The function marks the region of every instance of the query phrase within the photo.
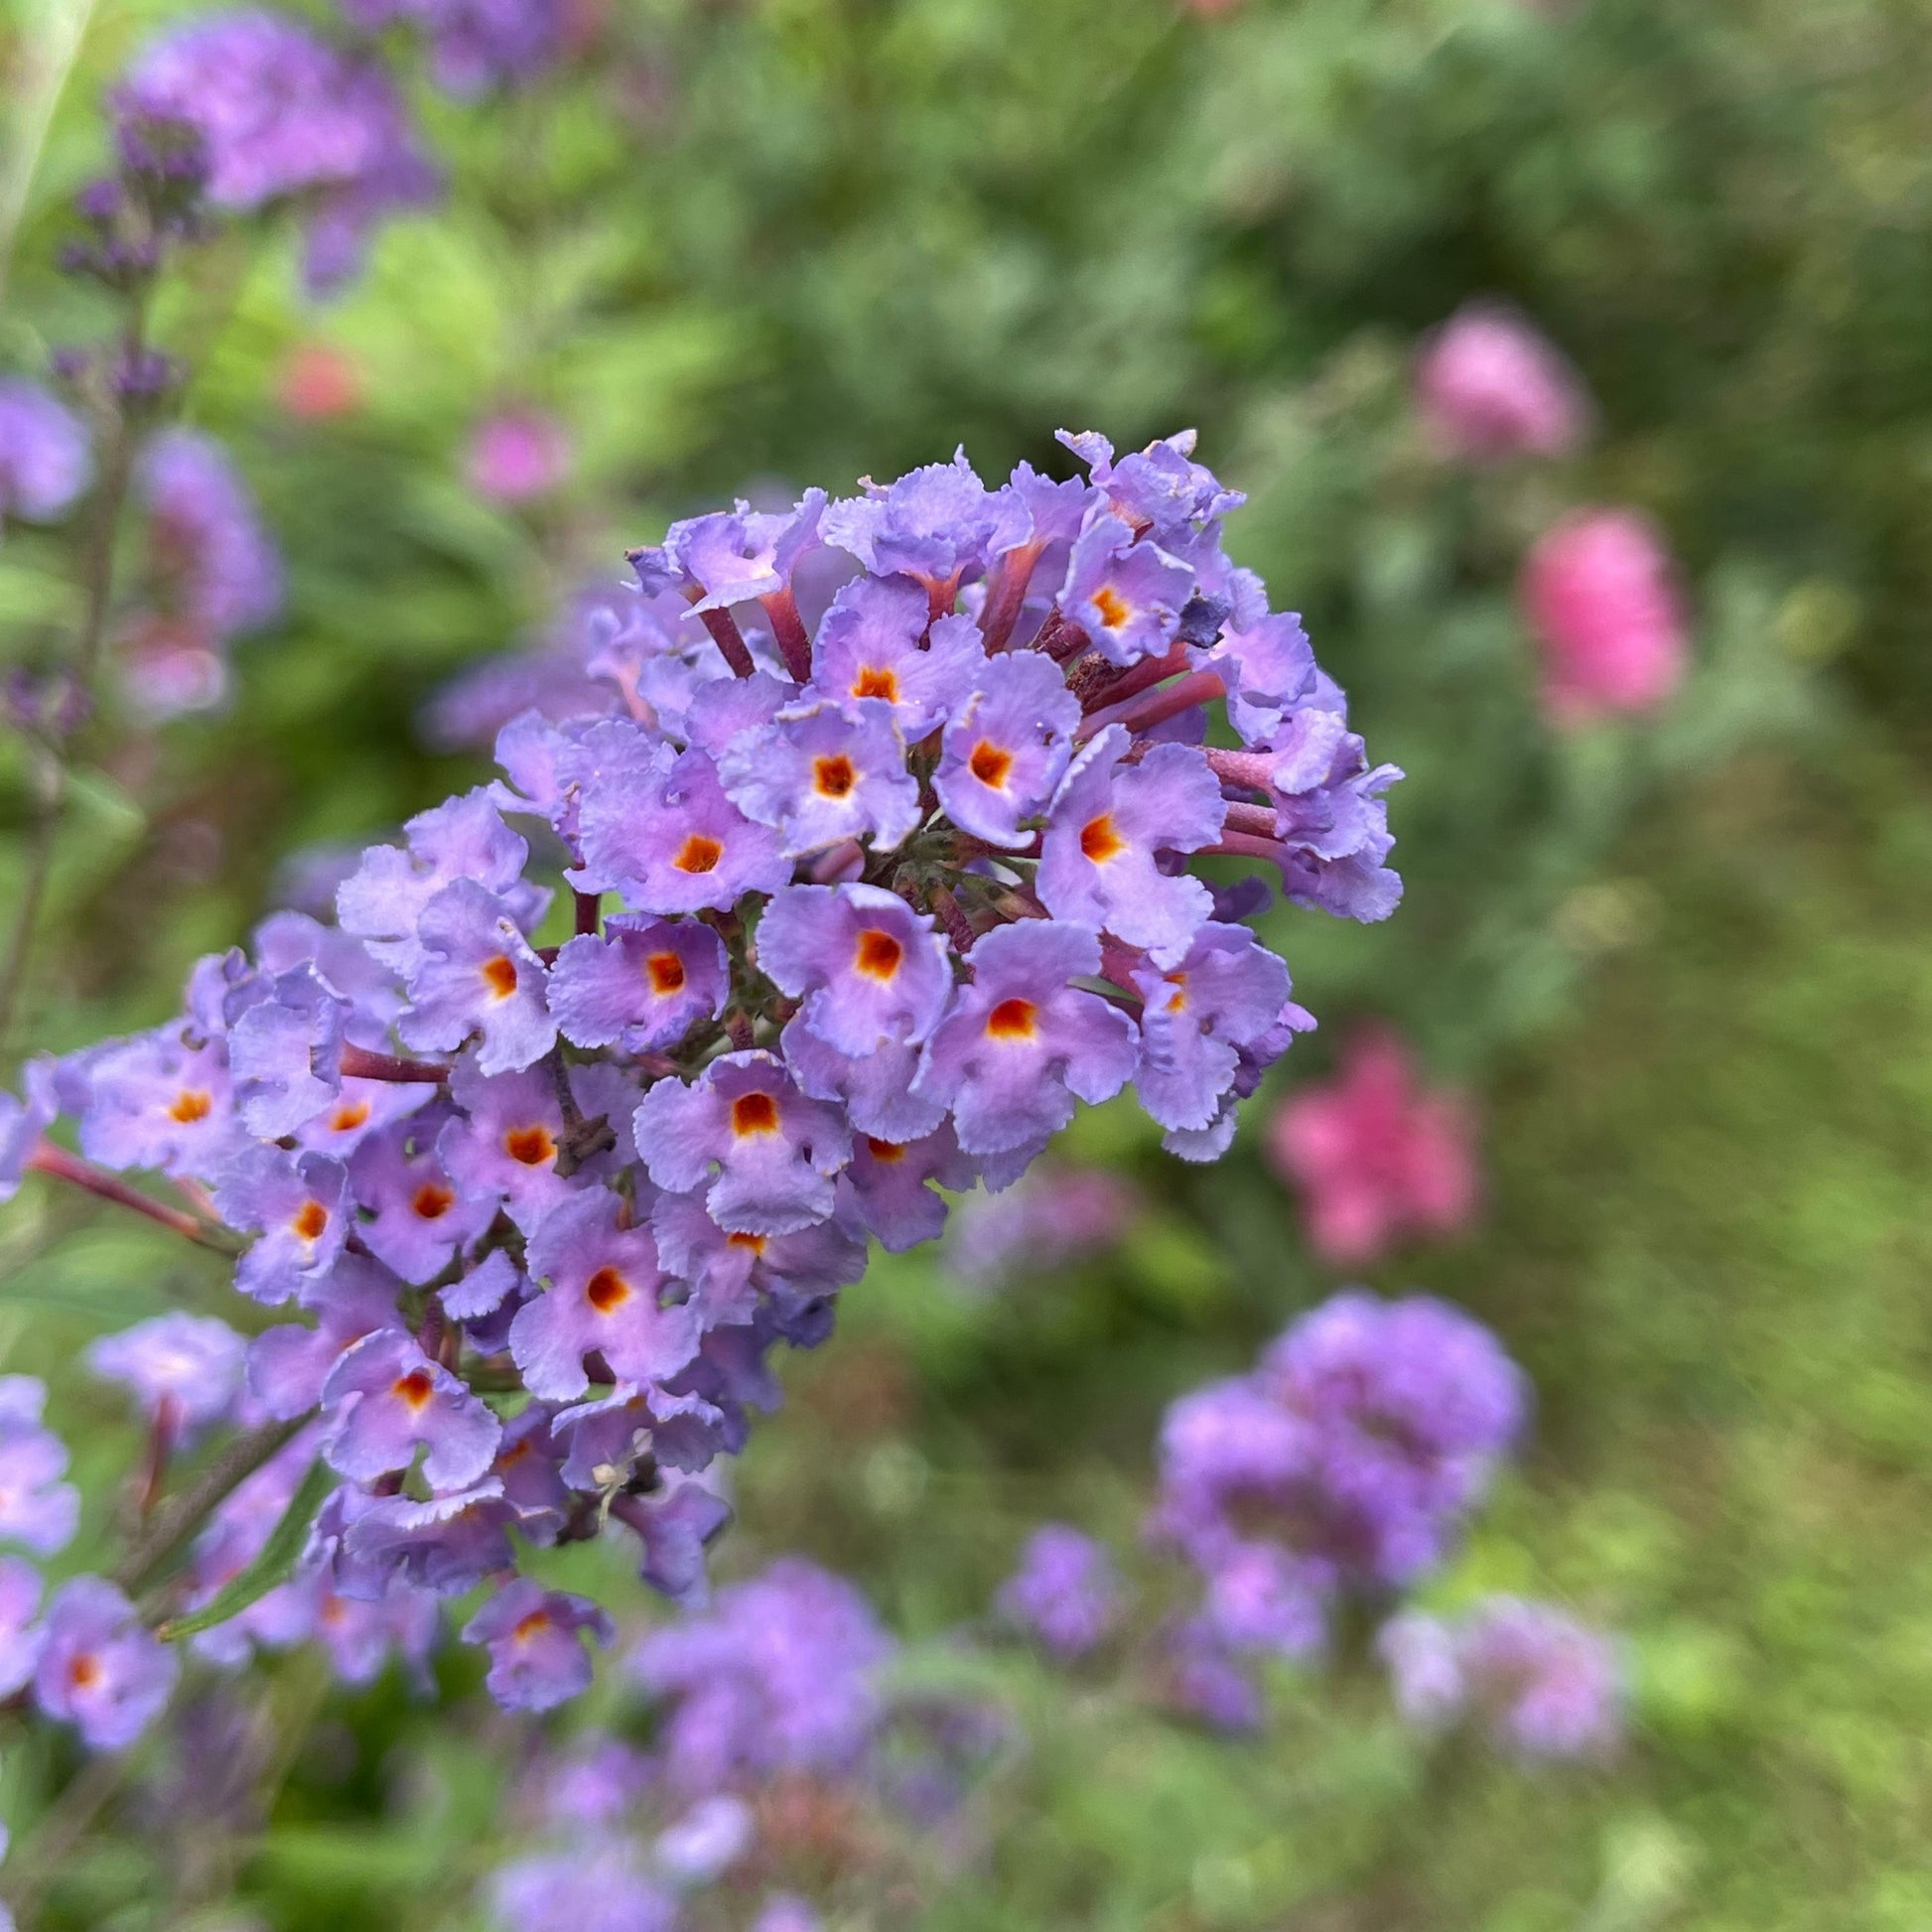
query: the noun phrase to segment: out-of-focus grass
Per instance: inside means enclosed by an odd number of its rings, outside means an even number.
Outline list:
[[[1492,1320],[1537,1380],[1542,1410],[1534,1446],[1439,1595],[1504,1587],[1554,1594],[1630,1632],[1638,1716],[1630,1748],[1614,1768],[1529,1777],[1471,1753],[1419,1764],[1392,1729],[1380,1686],[1358,1664],[1277,1686],[1277,1725],[1256,1745],[1208,1746],[1090,1688],[1064,1692],[1017,1660],[1009,1684],[1033,1717],[1034,1757],[1001,1800],[1003,1848],[990,1881],[959,1886],[938,1914],[942,1926],[1429,1928],[1907,1928],[1932,1916],[1923,1852],[1932,1788],[1932,1243],[1922,1202],[1932,1139],[1932,812],[1910,774],[1869,754],[1848,766],[1741,765],[1652,819],[1629,856],[1654,936],[1605,966],[1587,1024],[1506,1077],[1492,1112],[1493,1207],[1477,1240],[1429,1258],[1425,1280]],[[999,1449],[959,1426],[941,1394],[1014,1312],[934,1314],[926,1299],[949,1293],[917,1267],[858,1291],[847,1334],[792,1378],[798,1399],[750,1455],[738,1561],[784,1542],[855,1564],[903,1620],[929,1628],[975,1614],[1030,1519],[1067,1512],[1128,1540],[1158,1403],[1196,1367],[1203,1337],[1163,1350],[1129,1263],[1108,1283],[1034,1282],[1020,1291],[1051,1325],[1065,1297],[1114,1307],[1115,1332],[1057,1356],[1062,1383],[1031,1390],[1032,1425]],[[1101,1450],[1080,1431],[1052,1452],[1054,1416],[1112,1412]],[[1309,1287],[1245,1282],[1242,1297],[1285,1318]]]

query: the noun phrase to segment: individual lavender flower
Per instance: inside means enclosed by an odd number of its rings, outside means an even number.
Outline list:
[[[813,645],[813,680],[839,703],[878,702],[888,704],[904,743],[914,744],[955,714],[985,673],[986,657],[979,626],[962,614],[931,619],[927,594],[910,578],[866,576],[844,587],[827,610]]]
[[[707,1211],[727,1231],[773,1235],[796,1231],[829,1217],[834,1203],[833,1177],[851,1157],[851,1133],[836,1110],[801,1093],[773,1055],[759,1050],[730,1053],[711,1062],[691,1085],[666,1080],[648,1090],[638,1108],[633,1128],[643,1163],[657,1185],[680,1192],[704,1188]]]
[[[64,513],[87,485],[91,469],[85,427],[72,411],[37,384],[18,379],[0,379],[0,524],[11,517],[34,522],[52,522]]]
[[[125,1386],[151,1422],[174,1442],[184,1444],[206,1427],[228,1417],[241,1387],[245,1344],[240,1334],[218,1319],[175,1311],[92,1342],[85,1353],[88,1366],[98,1377]]]
[[[1033,1636],[1055,1661],[1068,1662],[1087,1654],[1106,1638],[1118,1617],[1122,1594],[1120,1579],[1107,1550],[1068,1524],[1045,1524],[1030,1536],[1015,1574],[1001,1587],[996,1603],[1001,1615]]]
[[[881,700],[861,699],[841,704],[803,704],[781,711],[769,725],[742,737],[719,760],[719,775],[733,802],[752,820],[774,828],[786,859],[808,856],[849,840],[867,839],[878,852],[898,847],[915,828],[921,815],[918,784],[906,767],[904,748],[891,706]]]
[[[1416,402],[1428,435],[1446,456],[1481,465],[1520,456],[1562,457],[1578,449],[1589,427],[1590,408],[1576,370],[1543,335],[1513,310],[1495,303],[1471,302],[1424,340],[1416,371]]]
[[[167,1704],[181,1672],[178,1655],[151,1635],[122,1591],[101,1578],[83,1575],[65,1584],[53,1595],[46,1614],[46,1633],[35,1677],[35,1701],[42,1712],[54,1720],[74,1725],[87,1748],[98,1751],[120,1750],[133,1742]]]
[[[547,1591],[528,1579],[518,1579],[501,1587],[464,1627],[463,1641],[487,1647],[490,1663],[485,1682],[492,1696],[506,1710],[545,1711],[571,1699],[589,1687],[592,1675],[591,1661],[579,1637],[585,1630],[607,1647],[616,1633],[610,1617],[590,1599],[564,1591]]]
[[[631,1674],[649,1695],[668,1702],[660,1732],[667,1776],[675,1788],[696,1795],[792,1771],[844,1771],[863,1756],[883,1713],[875,1678],[894,1648],[866,1600],[850,1584],[801,1559],[784,1557],[751,1580],[721,1589],[711,1612],[647,1634],[630,1659]]]
[[[429,1684],[427,1662],[441,1627],[441,1609],[436,1595],[393,1583],[386,1594],[368,1601],[343,1596],[318,1579],[312,1631],[340,1682],[355,1688],[373,1683],[393,1657],[399,1660],[421,1687]]]
[[[940,1236],[949,1210],[934,1185],[964,1191],[977,1176],[977,1165],[960,1150],[950,1123],[944,1122],[931,1133],[909,1142],[896,1142],[867,1134],[855,1138],[853,1159],[845,1176],[857,1212],[869,1232],[890,1252],[903,1252]]]
[[[1054,920],[999,928],[980,941],[972,956],[974,980],[923,1048],[916,1087],[951,1107],[961,1147],[974,1154],[993,1154],[1045,1141],[1071,1120],[1075,1096],[1094,1105],[1112,1097],[1132,1077],[1138,1058],[1138,1030],[1130,1017],[1103,999],[1069,984],[1100,969],[1100,947],[1090,929]]]
[[[252,1299],[272,1304],[293,1298],[325,1280],[341,1254],[349,1229],[347,1176],[340,1165],[317,1155],[289,1156],[272,1147],[256,1145],[237,1155],[216,1185],[215,1204],[230,1225],[260,1234],[238,1265],[235,1286]]]
[[[1401,1614],[1384,1627],[1376,1646],[1389,1670],[1398,1708],[1410,1723],[1433,1729],[1465,1714],[1478,1717],[1498,1746],[1530,1762],[1602,1757],[1618,1743],[1623,1723],[1624,1680],[1615,1644],[1601,1633],[1547,1604],[1502,1595],[1485,1598],[1452,1625],[1415,1610]]]
[[[189,1043],[184,1029],[173,1028],[92,1048],[76,1068],[80,1149],[88,1159],[111,1169],[152,1168],[204,1181],[212,1180],[244,1144],[223,1049],[217,1042]]]
[[[149,564],[148,591],[158,612],[216,644],[269,622],[279,614],[284,596],[281,559],[262,522],[258,507],[223,447],[211,437],[176,427],[157,434],[144,449],[136,474],[136,492],[146,511]]]
[[[927,588],[936,615],[948,608],[962,580],[997,555],[1027,539],[1032,521],[1024,502],[1010,492],[987,491],[960,449],[950,465],[931,464],[882,487],[864,479],[865,496],[831,502],[820,523],[825,541],[856,556],[871,573],[882,577],[903,572]]]
[[[0,1090],[0,1203],[14,1195],[47,1127],[61,1112],[58,1063],[49,1055],[36,1055],[22,1070],[22,1094],[18,1097]]]
[[[368,1251],[408,1283],[421,1285],[442,1274],[457,1254],[473,1245],[494,1218],[497,1202],[493,1191],[468,1195],[457,1186],[436,1152],[436,1138],[447,1117],[440,1113],[401,1122],[362,1142],[348,1163],[352,1191],[364,1213],[356,1232]]]
[[[531,1392],[552,1400],[572,1400],[588,1388],[585,1358],[597,1354],[618,1377],[634,1382],[665,1381],[693,1358],[698,1337],[689,1310],[659,1305],[665,1281],[649,1229],[619,1226],[621,1205],[616,1195],[600,1190],[579,1195],[547,1216],[529,1245],[529,1270],[547,1289],[520,1310],[510,1328],[510,1350]]]
[[[1550,722],[1565,730],[1615,714],[1653,711],[1676,690],[1684,674],[1689,651],[1688,624],[1666,547],[1652,522],[1627,508],[1578,511],[1540,538],[1524,566],[1519,592],[1525,619],[1543,654],[1541,698]]]
[[[759,969],[785,993],[802,999],[800,1024],[842,1053],[861,1056],[890,1041],[918,1043],[928,1036],[944,1013],[954,989],[946,946],[929,916],[916,913],[896,894],[865,885],[790,887],[773,897],[758,926]]]
[[[1157,744],[1132,766],[1120,762],[1130,746],[1127,732],[1110,725],[1076,757],[1054,800],[1042,841],[1037,881],[1038,897],[1054,917],[1102,928],[1126,943],[1172,957],[1183,951],[1212,908],[1206,885],[1184,874],[1169,874],[1158,863],[1159,854],[1194,851],[1217,840],[1227,811],[1217,778],[1201,753],[1188,745]]]
[[[477,1035],[476,1065],[484,1075],[517,1071],[544,1056],[556,1042],[557,1031],[547,1002],[547,969],[518,927],[515,904],[470,879],[456,879],[421,908],[416,934],[425,952],[406,980],[413,1007],[397,1028],[406,1045],[416,1049],[453,1050]]]
[[[187,123],[202,137],[207,168],[207,198],[216,207],[250,211],[300,197],[308,216],[307,282],[318,295],[338,289],[356,272],[373,228],[393,210],[426,204],[436,193],[437,177],[417,146],[400,99],[380,68],[341,52],[296,22],[261,9],[244,8],[192,20],[151,41],[114,93],[114,109],[124,124],[143,118]]]
[[[573,447],[567,430],[557,419],[539,410],[511,410],[489,417],[477,427],[466,454],[466,474],[473,488],[487,499],[509,505],[521,504],[548,494],[567,479],[573,465]]]
[[[584,890],[615,890],[631,910],[664,915],[707,909],[729,911],[747,892],[770,893],[789,881],[791,869],[772,830],[749,818],[726,793],[712,759],[695,749],[676,756],[641,732],[606,727],[614,754],[595,792],[580,808],[584,864],[576,882]]]
[[[1266,1145],[1271,1163],[1302,1194],[1311,1243],[1325,1260],[1348,1265],[1377,1260],[1405,1237],[1457,1234],[1468,1225],[1476,1210],[1480,1186],[1471,1119],[1458,1097],[1423,1088],[1409,1051],[1394,1034],[1374,1030],[1357,1035],[1346,1048],[1335,1079],[1301,1087],[1285,1101],[1270,1124]]]
[[[22,1375],[0,1376],[0,1541],[19,1542],[43,1558],[56,1554],[71,1540],[78,1522],[79,1492],[62,1479],[69,1466],[69,1453],[61,1440],[41,1424],[47,1389],[38,1379]]]
[[[422,1473],[434,1490],[458,1490],[482,1478],[494,1461],[502,1431],[494,1416],[458,1376],[428,1358],[407,1334],[384,1328],[355,1341],[337,1361],[324,1384],[320,1397],[331,1418],[321,1450],[333,1468],[363,1483],[411,1467],[418,1448],[424,1450]]]
[[[619,918],[608,920],[604,937],[581,933],[564,944],[549,974],[549,1008],[565,1037],[582,1047],[621,1045],[627,1051],[640,1052],[672,1048],[698,1025],[722,1014],[730,992],[730,961],[718,936],[700,923]]]
[[[16,1556],[0,1556],[0,1697],[11,1698],[33,1681],[46,1633],[34,1619],[42,1597],[42,1581],[35,1567]]]
[[[1080,720],[1080,707],[1048,660],[1035,653],[1014,653],[991,660],[975,691],[944,730],[941,758],[932,781],[938,800],[955,823],[974,836],[998,847],[1017,848],[1029,842],[1025,822],[1045,811],[1071,759],[1072,735]]]
[[[1117,516],[1104,513],[1092,518],[1073,546],[1059,603],[1068,620],[1082,628],[1095,648],[1111,663],[1121,667],[1164,654],[1179,632],[1181,612],[1193,591],[1194,572],[1152,542],[1136,542],[1134,531]]]

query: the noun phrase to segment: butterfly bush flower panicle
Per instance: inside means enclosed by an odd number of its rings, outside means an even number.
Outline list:
[[[1524,565],[1520,585],[1521,609],[1543,658],[1540,693],[1546,716],[1560,729],[1573,729],[1615,715],[1654,711],[1676,691],[1684,676],[1690,649],[1689,626],[1665,545],[1651,520],[1630,509],[1580,510],[1540,538]]]
[[[1220,552],[1219,518],[1239,504],[1177,436],[1124,456],[1074,435],[1087,477],[1055,482],[1024,465],[990,488],[961,457],[843,499],[696,515],[632,556],[637,586],[584,595],[505,688],[451,694],[455,738],[493,732],[502,778],[432,807],[340,872],[334,925],[290,911],[194,971],[178,1021],[27,1071],[24,1095],[0,1108],[0,1188],[34,1162],[238,1255],[237,1292],[296,1310],[246,1345],[246,1393],[234,1391],[234,1345],[192,1350],[180,1322],[102,1344],[97,1360],[175,1429],[260,1419],[300,1431],[195,1543],[189,1587],[204,1603],[263,1546],[274,1510],[319,1458],[335,1477],[292,1578],[199,1646],[226,1660],[312,1634],[348,1681],[366,1681],[392,1653],[421,1670],[446,1596],[492,1587],[472,1629],[503,1701],[537,1709],[582,1688],[602,1613],[518,1578],[522,1552],[621,1526],[646,1583],[687,1605],[706,1599],[705,1551],[732,1515],[716,1464],[780,1398],[771,1351],[822,1344],[874,1239],[899,1251],[941,1232],[949,1193],[1013,1187],[1076,1109],[1133,1087],[1183,1158],[1211,1159],[1229,1144],[1237,1105],[1307,1024],[1282,962],[1248,929],[1268,888],[1189,876],[1195,854],[1273,864],[1292,897],[1364,918],[1393,905],[1385,787],[1298,623]],[[1314,1414],[1274,1393],[1288,1366],[1175,1412],[1161,1522],[1203,1572],[1202,1655],[1311,1645],[1336,1592],[1415,1570],[1479,1485],[1481,1454],[1440,1444],[1415,1467],[1385,1438],[1403,1420],[1323,1385]],[[863,1759],[877,1727],[884,1633],[842,1584],[794,1564],[723,1594],[711,1617],[647,1640],[638,1668],[667,1701],[667,1775],[686,1797]],[[148,95],[189,102],[222,207],[300,196],[315,224],[368,213],[400,127],[352,61],[301,29],[242,14],[178,31],[138,70]],[[204,476],[175,521],[176,604],[224,638],[263,605],[266,576]],[[73,1530],[64,1453],[22,1395],[0,1412],[0,1534],[51,1551]],[[1117,1234],[1132,1205],[1091,1178],[1009,1195],[1007,1220],[1032,1249]],[[1029,1558],[1026,1614],[1061,1649],[1101,1615],[1102,1571],[1048,1548]],[[556,949],[534,940],[559,883],[573,894],[575,934]],[[197,1206],[177,1211],[100,1169],[158,1171]],[[76,1119],[85,1165],[42,1138],[60,1111]],[[1208,749],[1208,706],[1224,702],[1241,749]],[[1266,1424],[1238,1447],[1225,1408]],[[286,80],[301,111],[264,107]]]
[[[1055,1661],[1070,1662],[1093,1650],[1110,1634],[1122,1607],[1123,1587],[1107,1550],[1071,1526],[1047,1523],[1035,1532],[1024,1549],[1019,1568],[1000,1589],[996,1606],[1003,1617],[1035,1638]]]
[[[1527,321],[1504,305],[1469,303],[1424,340],[1416,370],[1415,397],[1425,430],[1445,457],[1484,465],[1522,456],[1563,457],[1579,449],[1589,429],[1591,410],[1580,377],[1560,351]]]
[[[1378,1638],[1377,1649],[1388,1670],[1397,1708],[1408,1723],[1432,1731],[1468,1717],[1481,1723],[1496,1745],[1527,1762],[1602,1758],[1612,1751],[1621,1737],[1625,1687],[1622,1663],[1612,1639],[1551,1605],[1500,1595],[1484,1598],[1454,1622],[1411,1610],[1389,1620]]]
[[[1472,1120],[1457,1096],[1425,1088],[1404,1042],[1391,1033],[1373,1030],[1356,1035],[1345,1048],[1336,1077],[1302,1087],[1286,1099],[1268,1127],[1267,1150],[1273,1166],[1302,1195],[1311,1243],[1328,1261],[1346,1265],[1376,1261],[1404,1238],[1455,1235],[1468,1225],[1477,1208],[1480,1186]]]

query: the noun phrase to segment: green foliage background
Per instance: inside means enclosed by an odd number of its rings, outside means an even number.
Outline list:
[[[103,759],[69,826],[24,1036],[56,1048],[163,1017],[193,956],[242,936],[282,855],[315,841],[375,837],[478,770],[424,752],[414,717],[450,671],[537,626],[563,591],[687,509],[764,479],[841,488],[966,447],[985,474],[1051,458],[1060,423],[1134,442],[1198,422],[1205,458],[1252,495],[1229,540],[1308,621],[1376,754],[1409,769],[1393,808],[1409,902],[1375,931],[1286,916],[1274,932],[1325,1031],[1293,1053],[1282,1087],[1320,1072],[1352,1018],[1390,1016],[1485,1103],[1491,1207],[1474,1238],[1379,1272],[1454,1295],[1496,1325],[1540,1387],[1538,1444],[1440,1594],[1507,1587],[1556,1595],[1631,1633],[1638,1723],[1615,1769],[1533,1780],[1475,1756],[1429,1760],[1400,1735],[1360,1659],[1279,1684],[1267,1738],[1230,1747],[1004,1653],[981,1667],[1027,1718],[1035,1748],[990,1794],[991,1861],[931,1903],[936,1927],[1891,1928],[1926,1923],[1930,1376],[1919,1206],[1932,1114],[1925,879],[1932,827],[1915,761],[1932,708],[1924,623],[1932,543],[1932,16],[1920,0],[1253,0],[1210,18],[1153,0],[626,0],[582,63],[526,98],[421,105],[454,186],[444,210],[389,231],[363,284],[320,313],[296,295],[287,241],[224,240],[170,302],[163,334],[198,362],[186,413],[233,441],[290,558],[289,622],[243,647],[234,708]],[[1123,1111],[1080,1125],[1076,1151],[1133,1174],[1148,1202],[1133,1240],[1105,1262],[968,1302],[921,1257],[878,1266],[748,1459],[726,1572],[795,1548],[855,1572],[912,1636],[975,1618],[1031,1522],[1068,1515],[1131,1547],[1159,1407],[1332,1288],[1246,1136],[1220,1170],[1179,1171]],[[456,1925],[490,1853],[500,1723],[430,1718],[396,1687],[330,1702],[294,1664],[272,1686],[293,1742],[266,1830],[199,1866],[179,1843],[109,1829],[69,1862],[46,1922],[65,1927]],[[1644,506],[1681,555],[1699,619],[1697,673],[1658,722],[1555,742],[1537,718],[1511,584],[1525,544],[1569,504]],[[213,1272],[30,1186],[0,1220],[5,1364],[51,1374],[104,1533],[130,1441],[112,1406],[69,1365],[86,1336],[177,1301],[234,1311]],[[1600,435],[1575,464],[1470,479],[1430,461],[1405,407],[1413,338],[1474,294],[1516,299],[1576,357],[1599,403]],[[99,320],[50,269],[66,197],[100,162],[99,92],[171,1],[101,0],[42,151],[10,280],[0,356],[24,368]],[[553,406],[579,438],[576,481],[529,517],[483,508],[461,483],[462,438],[493,402]],[[61,538],[11,532],[0,556],[0,620],[16,654],[50,645],[72,614]],[[319,338],[357,359],[367,402],[340,423],[298,424],[274,400],[285,355]],[[24,1828],[64,1769],[37,1745],[5,1752],[0,1791]],[[23,75],[52,19],[27,10],[0,44]],[[0,811],[25,812],[11,750]]]

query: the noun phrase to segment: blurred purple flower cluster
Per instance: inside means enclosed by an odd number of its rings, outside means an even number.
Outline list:
[[[1208,1385],[1171,1406],[1159,1447],[1159,1494],[1148,1526],[1157,1543],[1181,1555],[1200,1575],[1201,1604],[1173,1640],[1181,1698],[1219,1723],[1251,1723],[1258,1708],[1238,1664],[1245,1655],[1306,1655],[1323,1643],[1332,1607],[1343,1597],[1375,1597],[1410,1586],[1442,1562],[1525,1422],[1528,1394],[1524,1379],[1487,1329],[1447,1304],[1421,1295],[1391,1302],[1348,1290],[1292,1323],[1248,1374]]]
[[[940,1232],[949,1189],[1010,1186],[1074,1114],[1133,1085],[1177,1156],[1210,1161],[1229,1145],[1238,1104],[1305,1026],[1284,962],[1225,911],[1266,897],[1213,892],[1185,868],[1199,852],[1269,861],[1293,900],[1367,919],[1394,906],[1384,788],[1300,630],[1220,549],[1220,515],[1238,503],[1176,437],[1125,458],[1090,435],[1066,437],[1090,475],[1056,483],[1025,466],[989,490],[961,457],[838,502],[813,489],[788,512],[701,515],[633,557],[640,593],[607,631],[599,670],[621,708],[513,718],[496,746],[505,778],[424,812],[342,880],[335,926],[289,911],[195,970],[176,1022],[37,1068],[14,1111],[9,1188],[27,1160],[126,1199],[110,1171],[158,1170],[215,1217],[152,1210],[239,1253],[236,1290],[301,1316],[253,1339],[233,1416],[301,1431],[222,1505],[196,1549],[190,1592],[203,1605],[259,1554],[317,1456],[336,1476],[298,1572],[198,1641],[220,1653],[317,1635],[354,1677],[394,1647],[420,1662],[443,1599],[494,1585],[463,1634],[488,1651],[490,1687],[505,1705],[538,1710],[580,1691],[611,1625],[595,1603],[519,1577],[520,1551],[626,1527],[647,1583],[686,1601],[704,1590],[704,1547],[730,1513],[703,1473],[776,1398],[768,1351],[820,1343],[873,1239],[903,1250]],[[174,442],[148,488],[172,508],[178,580],[211,623],[245,621],[274,584],[196,445]],[[173,1436],[213,1422],[182,1362],[229,1360],[203,1330],[173,1324],[107,1345],[96,1357]],[[562,847],[573,933],[538,943],[551,900],[515,817]],[[793,591],[800,562],[828,548],[857,568],[809,627]],[[81,1156],[34,1151],[56,1107],[76,1121]],[[1208,704],[1225,700],[1241,751],[1205,746]]]

